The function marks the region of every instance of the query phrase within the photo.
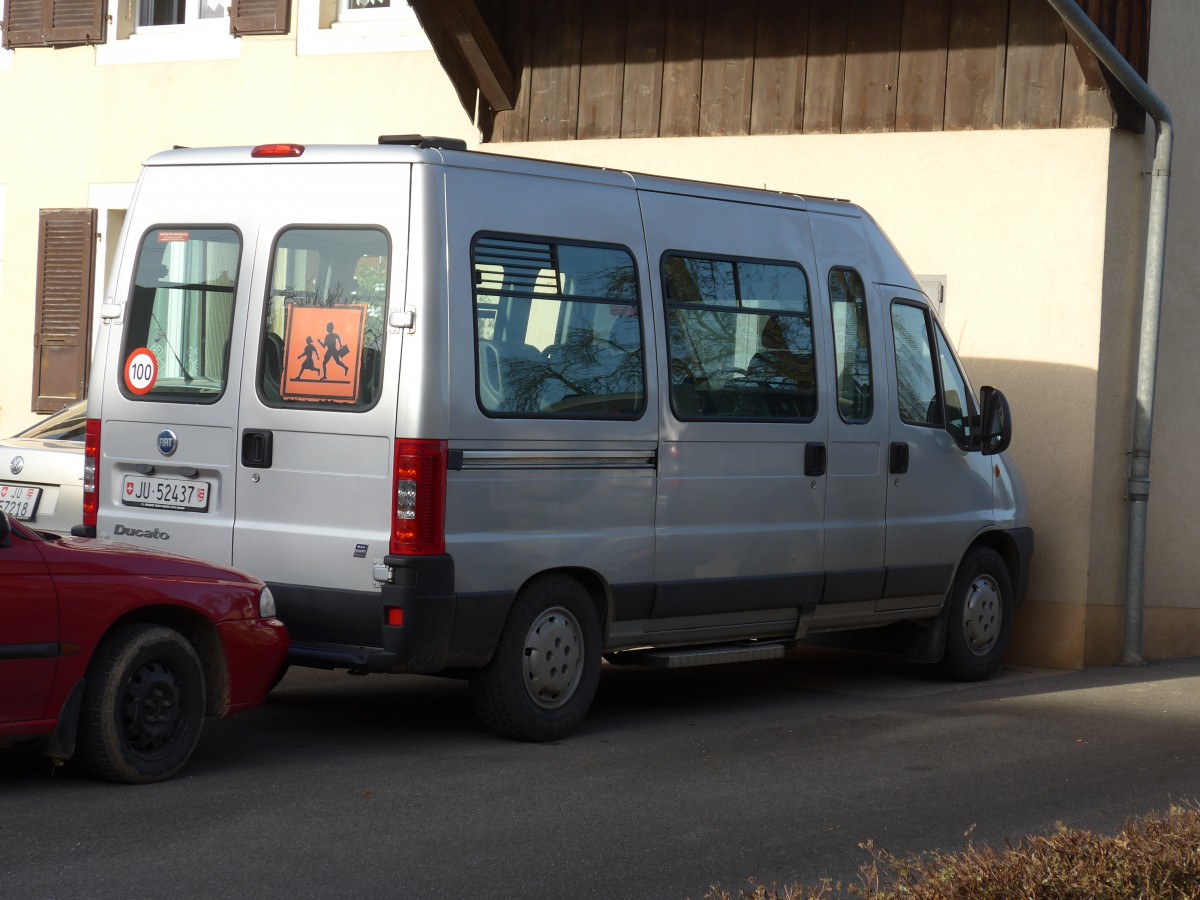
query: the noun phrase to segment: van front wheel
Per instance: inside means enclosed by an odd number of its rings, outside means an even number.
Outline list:
[[[562,738],[584,718],[595,693],[600,674],[600,626],[596,609],[588,593],[576,580],[564,575],[551,575],[532,583],[516,597],[491,662],[477,673],[471,681],[471,694],[478,717],[491,731],[511,739],[538,742]]]
[[[1014,604],[1010,573],[1004,561],[996,551],[986,547],[976,547],[965,556],[955,580],[950,598],[945,654],[935,668],[941,676],[958,681],[975,681],[987,678],[997,670],[1010,642],[1013,624]]]

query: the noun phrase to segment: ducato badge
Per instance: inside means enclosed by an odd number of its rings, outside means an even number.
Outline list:
[[[175,433],[168,429],[164,429],[157,435],[157,445],[159,452],[163,455],[168,457],[173,455],[176,451],[178,446],[178,439]]]

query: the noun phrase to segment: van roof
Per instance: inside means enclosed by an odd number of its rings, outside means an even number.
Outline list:
[[[408,163],[490,170],[585,181],[650,191],[698,193],[720,199],[836,212],[846,215],[861,215],[860,208],[846,200],[643,174],[622,170],[460,149],[461,142],[444,139],[405,136],[401,141],[369,145],[313,145],[285,144],[204,148],[179,147],[153,155],[143,163],[146,167],[175,166],[384,164]],[[262,147],[296,148],[292,156],[252,156]]]

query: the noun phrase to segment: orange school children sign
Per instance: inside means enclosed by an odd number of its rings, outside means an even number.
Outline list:
[[[284,341],[285,362],[280,390],[283,399],[296,401],[317,400],[351,403],[358,402],[360,381],[359,374],[366,317],[366,305],[311,307],[289,306],[287,310]]]

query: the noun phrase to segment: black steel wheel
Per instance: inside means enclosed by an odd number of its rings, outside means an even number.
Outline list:
[[[945,655],[935,668],[941,676],[958,681],[973,681],[985,679],[996,671],[1010,643],[1013,624],[1014,603],[1010,572],[1001,556],[988,547],[975,547],[966,554],[956,576],[949,601]]]
[[[471,692],[477,715],[491,731],[512,739],[537,742],[561,738],[579,724],[590,706],[598,683],[601,663],[601,634],[599,618],[591,597],[578,581],[566,575],[551,575],[531,583],[516,597],[491,662],[472,677]]]
[[[79,737],[80,748],[86,765],[99,777],[125,783],[148,783],[163,780],[177,773],[189,759],[198,742],[206,706],[204,677],[200,661],[192,645],[177,631],[158,625],[134,624],[117,629],[105,639],[91,665],[86,684]]]

